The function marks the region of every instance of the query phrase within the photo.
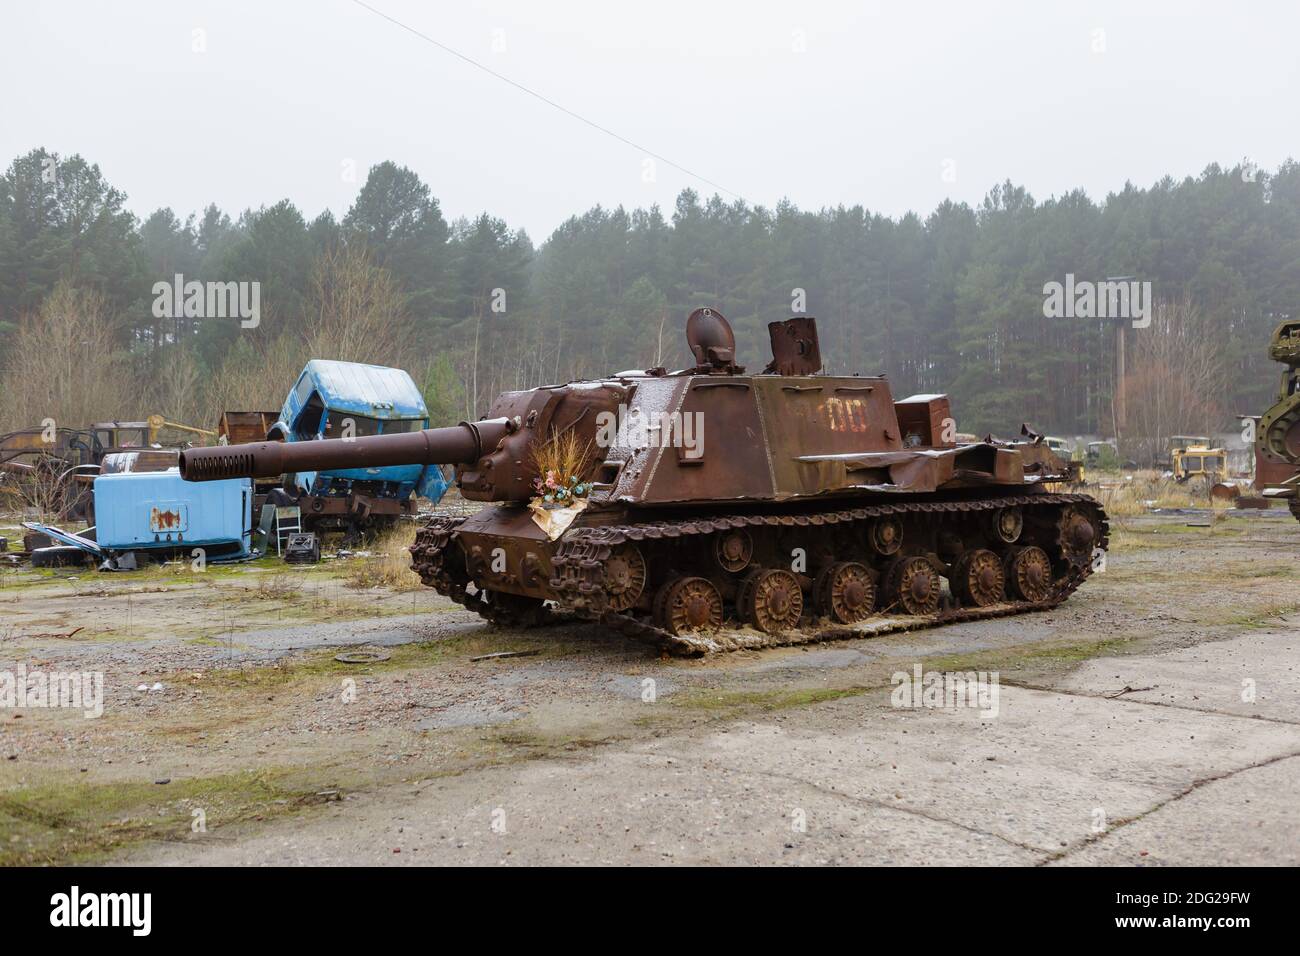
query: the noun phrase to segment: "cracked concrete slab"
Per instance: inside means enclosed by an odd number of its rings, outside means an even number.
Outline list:
[[[229,864],[521,864],[637,863],[642,864],[910,864],[1031,863],[1034,855],[991,836],[884,806],[868,804],[791,779],[760,780],[707,759],[689,759],[673,749],[650,746],[607,755],[599,761],[551,761],[438,782],[396,801],[388,797],[383,810],[363,797],[321,818],[290,821],[250,839],[227,843],[159,844],[139,852],[131,862]]]
[[[1248,633],[1225,640],[1212,640],[1169,652],[1105,658],[1087,662],[1070,675],[1047,686],[1071,692],[1109,696],[1119,695],[1128,700],[1296,723],[1300,725],[1300,618],[1283,619],[1282,627]]]
[[[1295,796],[1300,787],[1300,754],[1257,767],[1240,770],[1223,778],[1198,784],[1185,796],[1165,804],[1137,820],[1112,830],[1102,839],[1074,851],[1051,865],[1188,866],[1297,865],[1300,861],[1300,809]]]
[[[418,852],[423,863],[584,862],[955,864],[1037,863],[1076,849],[1102,854],[1109,836],[1094,844],[1094,828],[1156,811],[1208,776],[1231,773],[1300,749],[1300,731],[1290,726],[1103,698],[1003,687],[998,717],[983,721],[975,710],[894,710],[885,691],[800,709],[770,721],[738,723],[720,732],[604,749],[597,758],[545,760],[519,768],[470,774],[426,788],[400,805],[363,795],[331,817],[288,821],[232,846],[167,845],[142,852],[139,862],[272,863],[407,863]],[[1189,824],[1163,836],[1168,854],[1189,853],[1203,839],[1200,815],[1190,815]],[[1300,847],[1282,840],[1283,807],[1265,833],[1275,859],[1300,862]],[[505,833],[492,830],[494,811],[504,823]]]
[[[893,711],[879,698],[855,698],[801,711],[778,724],[749,726],[706,738],[682,754],[754,775],[790,777],[850,798],[890,806],[968,828],[1047,855],[1088,840],[1099,814],[1108,821],[1138,814],[1172,797],[1202,777],[1252,764],[1300,747],[1300,736],[1292,727],[1244,723],[1237,718],[1168,711],[1106,700],[1003,687],[998,717],[982,721],[974,710]]]

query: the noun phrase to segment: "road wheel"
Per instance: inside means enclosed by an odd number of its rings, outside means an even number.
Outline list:
[[[851,624],[870,616],[874,609],[876,597],[876,587],[866,566],[857,562],[838,562],[828,566],[818,575],[814,587],[817,608],[820,613],[842,624]]]
[[[755,572],[746,582],[740,614],[744,621],[767,633],[774,633],[797,627],[803,608],[803,596],[798,580],[791,572],[779,569],[764,569]]]
[[[985,607],[1004,601],[1006,574],[1001,561],[995,553],[986,549],[974,549],[963,553],[953,565],[951,583],[954,594],[964,606]]]
[[[938,609],[941,596],[939,574],[927,558],[916,556],[898,559],[891,567],[888,578],[887,597],[889,605],[908,614],[921,615],[933,613]]]
[[[701,577],[679,577],[665,584],[655,598],[655,616],[657,625],[672,634],[677,635],[720,627],[723,620],[723,607],[721,595],[711,582]]]
[[[1007,589],[1012,597],[1040,604],[1050,596],[1052,588],[1052,572],[1050,559],[1044,550],[1035,545],[1011,550],[1006,557],[1004,566],[1006,571]]]

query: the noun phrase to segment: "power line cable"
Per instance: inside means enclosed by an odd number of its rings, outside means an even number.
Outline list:
[[[584,124],[713,188],[743,201],[743,196],[695,172],[690,169],[627,138],[572,110],[536,91],[500,73],[447,45],[370,5],[362,0],[352,0],[353,3],[455,57]]]

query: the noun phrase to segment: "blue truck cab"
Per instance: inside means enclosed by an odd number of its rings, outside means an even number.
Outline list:
[[[413,380],[405,370],[357,363],[317,359],[308,362],[286,399],[278,420],[269,430],[268,439],[292,442],[354,437],[415,431],[429,427],[427,406]],[[305,518],[334,519],[340,526],[363,524],[370,518],[388,518],[415,513],[415,494],[438,502],[449,487],[440,466],[412,464],[384,467],[302,472],[286,475],[285,486],[297,496]]]

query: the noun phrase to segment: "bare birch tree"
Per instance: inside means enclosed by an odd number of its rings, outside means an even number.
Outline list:
[[[1225,415],[1224,398],[1229,380],[1220,336],[1195,303],[1186,297],[1157,304],[1149,328],[1127,330],[1131,352],[1125,380],[1127,430],[1132,437],[1131,452],[1140,463],[1149,464],[1157,460],[1171,435],[1183,434],[1210,434]]]
[[[5,430],[35,425],[52,418],[58,427],[82,428],[107,414],[120,417],[137,411],[127,360],[118,343],[115,322],[108,316],[102,294],[62,281],[54,287],[37,312],[23,317],[8,349],[8,366],[0,376],[4,384],[4,400],[0,405]]]

